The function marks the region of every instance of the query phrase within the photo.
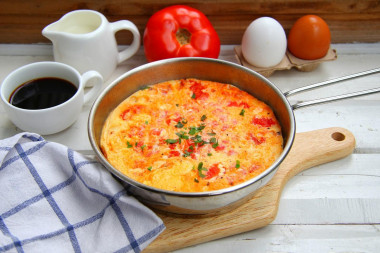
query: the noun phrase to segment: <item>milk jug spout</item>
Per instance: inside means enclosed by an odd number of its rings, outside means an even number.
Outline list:
[[[42,32],[43,36],[44,36],[50,40],[53,44],[62,36],[62,33],[60,31],[56,31],[55,28],[56,24],[54,23],[44,28]]]

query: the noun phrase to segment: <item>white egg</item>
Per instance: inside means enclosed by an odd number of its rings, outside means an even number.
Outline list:
[[[285,32],[283,28],[280,23],[276,20],[272,18],[268,17],[262,17],[253,21],[247,28],[243,36],[242,41],[242,53],[246,61],[255,66],[260,67],[272,67],[280,63],[284,56],[286,51],[287,45],[287,41]]]

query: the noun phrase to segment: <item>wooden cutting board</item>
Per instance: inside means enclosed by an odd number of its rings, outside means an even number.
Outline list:
[[[340,159],[351,154],[355,146],[355,139],[352,133],[345,129],[336,127],[300,133],[296,134],[294,143],[289,153],[270,182],[258,191],[249,201],[230,212],[214,216],[203,217],[197,216],[184,216],[178,217],[168,214],[158,213],[166,226],[166,230],[144,250],[144,253],[153,252],[166,252],[240,233],[256,229],[267,225],[273,221],[277,214],[281,193],[284,186],[290,178],[308,168],[325,163]]]

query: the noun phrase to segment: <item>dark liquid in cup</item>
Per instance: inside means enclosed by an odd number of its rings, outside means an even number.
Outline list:
[[[19,86],[11,95],[9,101],[14,106],[25,109],[30,109],[32,110],[49,108],[60,104],[68,100],[76,93],[77,87],[69,81],[58,78],[52,77],[48,77],[44,78],[40,78],[29,81]]]

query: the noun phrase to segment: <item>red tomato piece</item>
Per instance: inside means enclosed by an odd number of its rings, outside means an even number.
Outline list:
[[[228,102],[230,103],[226,106],[233,107],[242,107],[246,109],[250,108],[250,107],[246,102],[242,102],[238,103],[235,101],[231,101],[233,102]]]
[[[166,119],[166,123],[169,125],[171,122],[172,121],[176,122],[177,124],[182,118],[183,117],[176,115],[172,115],[174,116],[170,116]]]
[[[132,116],[141,112],[144,108],[144,106],[142,105],[136,105],[132,106],[123,111],[120,115],[120,117],[124,120],[128,119]]]
[[[241,106],[246,109],[250,108],[250,107],[246,102],[242,102],[238,105]]]
[[[191,87],[190,85],[190,90],[192,91],[194,96],[193,98],[196,99],[207,99],[209,96],[209,94],[203,91],[206,88],[200,84],[202,83],[195,82]]]
[[[259,138],[255,137],[252,133],[249,133],[249,138],[254,141],[256,145],[259,145],[265,142],[265,138],[261,137]]]
[[[138,141],[140,142],[136,142],[134,145],[134,147],[135,145],[134,150],[139,152],[143,152],[143,151],[146,147],[142,141]]]
[[[258,118],[254,117],[252,121],[253,124],[258,125],[265,127],[269,127],[277,123],[271,118]]]
[[[215,151],[223,151],[225,148],[225,146],[219,145],[213,149],[217,150]]]
[[[220,40],[218,35],[210,22],[202,12],[196,9],[183,5],[173,5],[160,10],[150,17],[146,26],[143,37],[144,49],[146,57],[149,62],[169,58],[180,57],[199,57],[218,58],[220,50]]]
[[[162,129],[157,128],[153,128],[151,131],[151,134],[154,135],[159,136],[161,134],[162,130]]]
[[[169,148],[173,150],[174,149],[176,148],[176,144],[169,144]]]
[[[227,106],[230,107],[238,107],[239,106],[237,102],[236,101],[233,101],[229,102]]]
[[[219,170],[218,164],[214,164],[209,167],[207,172],[206,175],[205,179],[210,179],[216,176],[220,173],[220,168]]]
[[[259,165],[252,165],[248,170],[249,173],[251,173],[261,168],[260,167]]]
[[[169,153],[169,157],[175,157],[180,156],[180,152],[179,151],[171,150]]]

